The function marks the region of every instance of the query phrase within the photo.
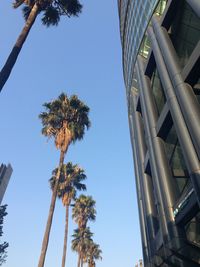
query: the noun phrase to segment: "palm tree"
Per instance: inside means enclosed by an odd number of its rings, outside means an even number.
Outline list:
[[[80,195],[78,199],[76,199],[75,203],[73,206],[72,213],[72,217],[78,225],[79,228],[82,229],[86,228],[86,227],[88,220],[94,221],[96,217],[96,213],[95,204],[96,203],[91,196]]]
[[[88,244],[87,249],[87,257],[88,267],[95,267],[96,265],[95,261],[100,259],[101,261],[102,259],[101,255],[102,253],[102,252],[99,245],[95,243],[92,241],[91,240]]]
[[[57,172],[56,179],[53,191],[46,227],[42,244],[41,254],[39,260],[38,267],[43,267],[45,259],[49,238],[53,215],[54,212],[57,193],[61,169],[64,161],[64,158],[70,144],[82,139],[85,133],[85,129],[90,127],[90,121],[88,117],[89,107],[79,100],[77,96],[73,95],[68,98],[66,94],[62,93],[57,99],[45,104],[44,103],[45,111],[40,114],[39,117],[41,119],[43,127],[42,132],[43,135],[49,138],[54,138],[56,148],[60,150],[60,155],[59,166]]]
[[[28,35],[39,13],[43,13],[42,19],[42,23],[48,27],[51,25],[58,25],[61,16],[65,15],[69,17],[73,16],[77,16],[81,13],[82,9],[82,5],[80,4],[79,0],[15,0],[13,7],[17,8],[23,4],[23,11],[24,17],[26,21],[24,26],[14,45],[14,46],[5,63],[0,72],[0,92],[8,79],[15,64],[19,54]]]
[[[62,263],[62,267],[65,267],[66,258],[67,246],[68,229],[69,213],[69,207],[71,203],[71,201],[75,199],[77,190],[86,190],[86,188],[85,184],[81,183],[82,181],[86,179],[86,174],[85,176],[84,170],[77,165],[74,165],[70,162],[66,163],[68,164],[63,164],[61,168],[60,175],[59,183],[57,193],[58,198],[61,198],[64,206],[66,207],[65,226],[64,240],[63,251]],[[58,168],[56,168],[53,172],[50,181],[51,188],[53,191],[56,181],[56,180]]]
[[[78,254],[78,262],[77,267],[82,267],[83,263],[83,260],[86,259],[87,255],[87,251],[89,242],[93,241],[92,240],[93,232],[92,234],[89,227],[85,227],[87,228],[81,229],[79,228],[74,230],[74,234],[71,236],[73,237],[72,244],[72,250],[76,251]]]

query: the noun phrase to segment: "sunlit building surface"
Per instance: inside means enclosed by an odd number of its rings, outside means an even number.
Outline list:
[[[12,172],[13,171],[11,166],[9,163],[8,166],[7,166],[3,164],[1,164],[0,169],[0,205],[2,201],[2,200],[8,185]]]
[[[200,266],[200,0],[118,0],[124,77],[126,88],[129,117],[130,131],[134,160],[142,242],[144,267],[153,266],[171,267],[175,266],[186,267]]]

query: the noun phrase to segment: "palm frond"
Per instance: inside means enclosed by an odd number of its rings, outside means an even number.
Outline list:
[[[96,203],[91,196],[80,195],[79,198],[76,199],[74,206],[72,210],[72,217],[74,220],[79,226],[84,228],[89,220],[92,221],[94,221],[96,217],[96,212],[95,205]]]
[[[42,19],[43,26],[44,25],[48,27],[51,26],[57,26],[60,20],[60,16],[58,10],[52,6],[49,6],[44,12]]]
[[[77,189],[78,191],[82,190],[85,190],[86,188],[85,184],[81,183],[82,181],[86,179],[86,176],[83,169],[78,166],[77,164],[74,165],[70,162],[66,163],[68,164],[63,164],[60,171],[60,175],[58,189],[57,194],[58,198],[62,198],[63,204],[66,205],[70,205],[72,199],[75,199],[77,193]],[[57,168],[52,171],[52,176],[49,180],[50,186],[53,191],[55,185],[57,174],[58,168]]]
[[[59,0],[58,2],[61,7],[66,13],[69,17],[73,16],[77,16],[81,13],[82,9],[82,6],[78,0]]]
[[[30,14],[31,10],[32,9],[28,6],[24,6],[22,9],[23,16],[25,20],[27,20]]]
[[[91,232],[89,227],[84,228],[86,229],[80,229],[78,228],[74,230],[74,234],[72,236],[72,243],[71,247],[73,251],[79,252],[85,250],[86,253],[86,247],[88,244],[88,243],[92,241],[92,239],[93,233]]]
[[[90,121],[88,116],[89,112],[89,108],[84,102],[80,101],[76,95],[73,95],[70,97],[63,93],[62,92],[58,98],[48,103],[44,103],[45,112],[44,110],[39,116],[42,122],[43,126],[42,133],[46,136],[55,138],[55,143],[57,148],[61,150],[66,151],[68,147],[71,142],[75,143],[77,140],[81,140],[85,134],[85,130],[90,127]]]

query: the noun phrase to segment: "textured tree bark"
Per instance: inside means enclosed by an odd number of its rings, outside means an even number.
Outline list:
[[[81,261],[81,257],[79,252],[78,257],[78,262],[77,267],[80,267]]]
[[[64,239],[63,252],[62,263],[62,267],[65,267],[66,258],[67,248],[67,244],[68,232],[68,228],[69,212],[69,205],[67,205],[66,208],[66,213],[65,228]]]
[[[19,54],[28,35],[33,25],[38,14],[39,8],[37,4],[34,4],[34,5],[25,24],[25,25],[20,34],[10,54],[7,59],[5,64],[1,70],[0,73],[0,92],[7,81],[15,64]]]
[[[60,172],[62,166],[64,161],[64,157],[65,153],[62,151],[61,150],[59,166],[58,171],[56,177],[56,181],[52,195],[50,207],[47,222],[45,232],[43,239],[41,252],[39,260],[38,267],[43,267],[44,265],[46,254],[47,249],[49,240],[50,233],[52,222],[55,206],[57,194],[58,184],[59,184]]]

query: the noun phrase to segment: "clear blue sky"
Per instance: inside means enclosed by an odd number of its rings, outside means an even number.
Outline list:
[[[48,183],[52,170],[57,166],[59,155],[52,142],[48,142],[41,134],[41,124],[37,116],[42,110],[42,104],[55,98],[63,91],[70,95],[75,93],[91,107],[90,117],[92,122],[92,127],[86,134],[84,140],[70,147],[66,160],[80,164],[85,170],[88,177],[87,182],[88,194],[93,196],[97,203],[97,218],[95,223],[90,224],[91,230],[95,233],[94,240],[99,243],[103,251],[103,261],[97,263],[97,267],[133,267],[141,256],[141,248],[132,156],[127,116],[126,98],[122,73],[121,50],[117,4],[117,0],[113,1],[101,0],[103,1],[86,0],[84,4],[83,14],[77,19],[71,19],[63,18],[58,26],[47,29],[43,26],[38,18],[22,50],[11,77],[0,95],[0,145],[1,155],[0,162],[12,164],[14,170],[3,202],[8,204],[8,215],[5,220],[4,231],[4,239],[9,242],[8,257],[5,267],[36,267],[38,262],[43,234],[48,212],[51,194]],[[0,66],[4,62],[16,39],[24,23],[20,10],[12,10],[11,1],[1,0],[0,5]],[[57,202],[45,267],[61,266],[64,224],[64,209],[60,201]],[[72,253],[69,245],[66,267],[77,266],[77,255]],[[70,235],[75,226],[70,222]]]

